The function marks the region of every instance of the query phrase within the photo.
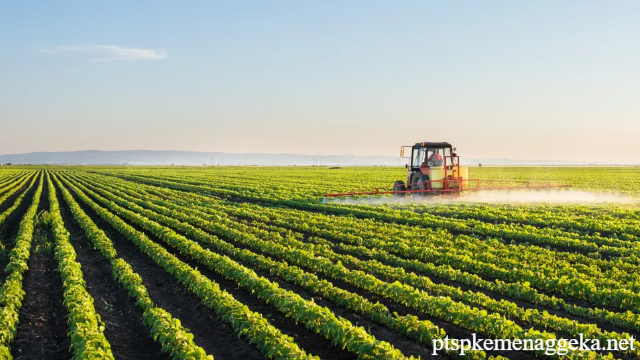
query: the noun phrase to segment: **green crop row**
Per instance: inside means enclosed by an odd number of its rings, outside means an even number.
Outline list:
[[[202,300],[205,305],[216,312],[222,319],[231,324],[239,336],[245,337],[251,343],[255,343],[260,351],[268,358],[277,359],[318,359],[308,354],[299,348],[292,338],[283,334],[266,320],[262,315],[251,311],[247,306],[239,302],[226,292],[221,290],[217,284],[182,262],[163,248],[149,240],[146,236],[125,223],[116,215],[99,206],[76,187],[67,183],[84,203],[91,208],[104,220],[110,224],[136,245],[142,252],[146,254]],[[146,290],[138,280],[136,285],[127,289],[134,294],[146,294]],[[130,281],[139,279],[139,275],[124,271],[117,278]],[[91,233],[101,235],[103,239],[102,243],[106,243],[103,231],[94,228]],[[146,304],[151,307],[150,300],[146,301],[137,296],[139,304]],[[115,250],[105,249],[102,254],[111,254],[115,257]],[[68,203],[74,199],[67,193]],[[58,183],[63,192],[67,192],[63,185]],[[147,321],[151,326],[154,321]]]
[[[467,303],[476,305],[531,324],[540,327],[550,329],[575,336],[581,333],[587,336],[603,339],[627,339],[630,335],[603,331],[593,324],[584,324],[533,309],[524,309],[509,301],[504,300],[498,301],[480,292],[463,292],[459,289],[451,286],[434,284],[431,280],[425,277],[406,273],[403,268],[387,266],[374,260],[365,262],[351,256],[336,254],[328,248],[308,246],[292,239],[282,239],[278,234],[260,233],[255,226],[236,225],[237,230],[241,233],[252,233],[264,238],[277,239],[286,246],[300,248],[317,253],[332,260],[373,274],[377,274],[391,280],[396,280],[425,289],[429,292],[437,295],[450,297]],[[155,205],[149,202],[149,196],[137,195],[145,199],[135,198],[121,191],[111,188],[110,192],[124,199],[145,207],[153,211],[143,211],[146,216],[154,216],[154,212],[197,225],[203,229],[212,229],[212,225],[201,220],[234,225],[226,219],[202,212],[203,208],[187,210],[191,216],[183,213],[186,209],[178,206],[168,201],[156,201],[163,206]],[[194,229],[186,227],[186,234],[200,240],[206,239],[217,244],[216,239],[208,238]],[[170,225],[171,221],[161,216],[157,216],[155,220]],[[91,182],[94,187],[103,189],[99,192],[105,195],[106,188],[100,184]],[[234,252],[224,247],[221,247],[225,253]],[[178,224],[178,228],[186,226]],[[243,257],[242,261],[250,261]]]
[[[425,262],[450,265],[455,268],[491,278],[514,282],[528,282],[536,288],[559,293],[574,298],[586,300],[598,305],[635,311],[640,305],[640,294],[627,288],[621,284],[613,283],[607,287],[602,286],[608,281],[603,278],[598,278],[597,283],[590,277],[584,276],[580,277],[576,276],[574,268],[566,268],[558,269],[557,275],[540,276],[540,264],[533,262],[531,258],[527,263],[535,264],[537,268],[501,268],[495,264],[500,260],[492,261],[481,261],[483,254],[479,251],[475,257],[470,254],[463,254],[459,255],[452,251],[447,251],[447,248],[437,249],[426,243],[419,243],[415,241],[401,241],[397,238],[385,239],[378,237],[363,237],[346,233],[341,227],[332,228],[325,223],[308,217],[299,216],[295,217],[277,218],[271,215],[276,211],[264,210],[262,214],[269,217],[272,222],[286,227],[290,227],[300,231],[313,233],[318,236],[329,237],[342,242],[367,246],[365,247],[382,249],[397,255]],[[241,215],[244,209],[240,208],[237,215]],[[567,274],[562,274],[566,270]]]
[[[20,186],[24,184],[24,180],[28,178],[34,174],[32,173],[25,173],[23,174],[17,174],[17,175],[4,180],[0,185],[0,193],[3,196],[0,196],[0,204],[2,203],[16,191],[14,191],[9,193],[5,193],[9,190],[15,188],[20,188]]]
[[[631,312],[617,313],[601,309],[586,308],[575,305],[570,305],[559,299],[542,294],[531,288],[527,284],[495,282],[487,281],[475,275],[459,271],[446,266],[440,266],[425,262],[398,257],[378,248],[370,249],[362,246],[339,243],[328,243],[338,247],[343,251],[361,256],[374,257],[384,263],[416,270],[448,280],[453,280],[468,285],[478,287],[514,298],[528,301],[555,309],[561,309],[571,314],[577,315],[637,331],[640,327],[640,316]],[[254,219],[265,220],[265,214],[269,216],[266,218],[275,223],[285,224],[290,227],[297,223],[295,219],[284,217],[280,219],[267,209],[254,212],[248,212],[246,206],[241,214],[245,216],[250,216]],[[192,201],[184,201],[184,193],[172,197],[172,192],[165,189],[158,196],[169,198],[175,202],[186,202],[190,208],[196,211],[203,211],[211,213],[218,205],[209,203],[205,206],[199,207]],[[167,201],[156,201],[156,203],[175,209],[180,208]],[[221,221],[225,221],[219,217],[225,214],[215,210],[214,214]],[[147,199],[157,197],[147,193],[141,196]],[[252,224],[246,231],[252,231],[256,229],[256,225]],[[545,320],[543,319],[537,323],[544,324]],[[157,189],[150,192],[158,192]],[[318,223],[317,228],[321,227]]]
[[[11,214],[19,207],[23,200],[26,195],[32,187],[36,180],[38,176],[33,176],[31,181],[26,190],[21,193],[15,200],[13,205],[0,214],[0,225],[2,225]],[[6,245],[2,239],[0,239],[0,259],[6,255]],[[7,198],[12,195],[22,187],[27,180],[25,177],[15,189],[6,195]],[[4,199],[0,203],[1,204]]]
[[[626,221],[622,219],[613,217],[605,218],[606,212],[604,211],[597,216],[567,216],[565,212],[541,211],[535,212],[520,208],[499,206],[477,205],[419,206],[409,206],[412,211],[421,213],[426,212],[430,214],[459,219],[476,219],[484,222],[515,223],[530,225],[538,227],[549,227],[561,229],[562,231],[576,233],[580,235],[600,235],[627,240],[637,240],[640,235],[640,229],[637,225],[637,221]],[[402,209],[407,211],[407,205]]]
[[[0,358],[9,360],[12,359],[10,348],[11,343],[16,333],[19,313],[25,293],[22,287],[23,276],[27,268],[27,262],[30,256],[30,251],[34,228],[34,222],[36,214],[38,208],[43,186],[43,176],[40,172],[38,185],[31,204],[27,210],[20,223],[18,232],[14,246],[10,253],[9,262],[5,270],[7,276],[5,282],[0,289]]]
[[[8,208],[0,214],[0,225],[18,208],[22,200],[35,181],[36,177],[37,176],[33,176],[31,181],[28,187],[27,191],[23,191],[14,202],[12,206]],[[0,198],[0,204],[2,204],[5,200],[13,195],[21,189],[25,184],[28,181],[29,177],[25,177],[12,186],[14,189],[8,192]]]
[[[148,326],[155,341],[159,341],[162,346],[162,351],[169,353],[173,359],[178,360],[186,359],[201,360],[212,359],[205,351],[193,342],[193,335],[185,328],[181,326],[178,319],[173,319],[171,314],[160,308],[155,307],[140,276],[134,272],[130,265],[119,257],[111,241],[82,210],[69,193],[55,177],[57,185],[75,220],[80,226],[95,249],[97,249],[110,264],[113,276],[126,291],[136,300],[136,304],[142,309],[144,325]]]
[[[308,290],[324,298],[353,311],[367,316],[373,320],[401,333],[431,346],[433,339],[445,339],[446,333],[442,329],[425,320],[420,320],[414,315],[401,316],[396,314],[391,314],[385,306],[379,303],[373,304],[361,296],[334,286],[330,281],[321,280],[315,275],[296,267],[290,266],[285,262],[279,262],[255,253],[246,249],[239,249],[186,223],[181,223],[175,219],[185,220],[184,215],[140,200],[145,207],[151,208],[159,214],[144,212],[151,219],[182,232],[192,238],[203,241],[216,250],[237,260],[268,272]],[[481,351],[470,351],[464,355],[470,359],[479,359],[486,358],[486,354]],[[207,224],[192,216],[188,222],[197,221],[200,228],[207,227]],[[111,188],[111,191],[122,196],[127,196],[117,190]]]
[[[96,313],[91,295],[87,292],[80,264],[76,260],[76,253],[69,240],[69,233],[65,228],[60,212],[59,205],[49,174],[47,174],[47,185],[49,189],[49,195],[50,213],[52,218],[51,229],[54,239],[54,256],[57,261],[63,285],[64,304],[68,311],[69,317],[69,334],[73,360],[90,359],[114,359],[110,345],[104,335],[104,325],[99,314]]]
[[[511,269],[520,267],[524,264],[536,264],[536,271],[546,271],[545,276],[558,279],[566,277],[571,280],[583,274],[592,278],[598,275],[599,270],[592,265],[598,261],[575,253],[555,252],[535,247],[522,246],[510,248],[492,239],[475,239],[469,236],[459,235],[445,247],[449,252],[453,246],[460,253],[465,253],[479,261],[483,258],[496,270],[504,263],[503,269],[506,276],[512,273]],[[291,209],[307,210],[300,213],[300,219],[305,218],[308,210],[334,214],[341,218],[358,216],[379,221],[383,220],[392,225],[398,223],[402,224],[417,225],[412,222],[395,213],[381,213],[373,207],[364,208],[339,206],[330,204],[319,204],[306,201],[280,200],[267,197],[263,198],[239,191],[231,190],[212,189],[207,186],[161,180],[135,178],[141,183],[163,186],[184,191],[208,194],[222,192],[228,196],[282,206],[286,206]],[[639,258],[635,254],[625,257],[617,257],[612,272],[599,278],[598,286],[621,294],[623,298],[640,290],[640,275],[634,270]],[[588,279],[581,278],[575,280],[576,286],[564,287],[563,283],[554,290],[567,289],[579,298],[585,299],[586,293],[593,292]],[[437,229],[437,236],[429,236],[429,243],[438,243],[441,237],[452,237],[443,229]],[[353,219],[353,225],[360,225],[367,219]],[[480,248],[473,252],[468,249],[469,242]],[[635,309],[636,303],[632,302],[622,309]],[[504,226],[502,230],[494,233],[496,237],[505,235],[501,231],[509,228]],[[563,267],[556,273],[548,273],[559,266]],[[443,226],[451,228],[446,221],[442,221]],[[534,233],[527,235],[533,239],[537,238]],[[625,265],[624,261],[630,261],[633,266]],[[325,217],[323,221],[331,223],[331,219]],[[409,217],[416,214],[407,211]],[[339,231],[348,232],[342,226]],[[618,294],[611,294],[610,298],[615,298]],[[503,254],[492,255],[500,250]],[[557,260],[566,257],[566,262]],[[411,231],[415,233],[417,229],[413,227]],[[576,264],[577,260],[586,264]]]
[[[248,234],[232,230],[219,223],[207,222],[189,215],[172,212],[173,216],[178,216],[187,221],[200,221],[201,227],[230,238],[244,245],[283,259],[297,265],[312,269],[355,286],[394,300],[415,309],[481,333],[499,338],[528,338],[532,339],[541,338],[545,339],[556,338],[553,334],[537,331],[532,329],[526,331],[511,321],[507,320],[496,314],[490,314],[483,310],[469,307],[446,298],[431,296],[424,292],[418,291],[409,286],[397,282],[392,284],[386,283],[362,272],[350,271],[343,267],[339,262],[335,263],[322,257],[317,257],[305,250],[287,247],[271,242],[262,241]],[[101,192],[108,199],[129,209],[135,209],[139,218],[145,219],[142,215],[158,221],[163,217],[153,211],[145,210],[135,204],[108,194]],[[178,223],[186,232],[190,230],[189,235],[201,241],[213,246],[216,239],[202,235]],[[131,211],[108,203],[104,201],[105,205],[112,207],[120,213],[130,213]],[[591,353],[587,354],[575,353],[575,357],[596,357],[599,355]],[[97,198],[97,195],[82,185],[78,185]],[[127,218],[136,219],[135,214],[130,214]],[[190,247],[197,248],[196,244]]]
[[[331,340],[334,344],[339,345],[363,359],[375,359],[379,358],[394,359],[402,359],[406,358],[402,353],[387,342],[380,341],[368,333],[361,327],[356,327],[345,319],[339,318],[328,309],[320,306],[311,301],[305,300],[296,293],[281,288],[267,279],[257,276],[254,271],[243,266],[228,258],[206,250],[199,245],[152,221],[131,211],[118,206],[83,186],[78,184],[81,189],[93,196],[109,208],[150,232],[177,249],[183,254],[192,258],[198,262],[228,279],[235,282],[255,296],[259,297],[285,315],[289,317]],[[72,188],[75,186],[68,183]]]
[[[400,211],[386,208],[356,207],[352,206],[346,207],[333,204],[319,204],[313,201],[281,198],[274,193],[246,186],[241,183],[230,185],[226,183],[216,183],[210,179],[204,180],[176,178],[164,176],[162,183],[183,186],[190,186],[193,190],[274,204],[284,205],[304,210],[317,210],[339,214],[349,213],[381,220],[421,226],[441,228],[467,234],[475,234],[537,244],[564,247],[590,252],[609,252],[622,255],[640,255],[640,248],[633,242],[594,235],[575,236],[578,234],[566,233],[556,229],[548,228],[538,228],[531,226],[512,226],[512,224],[492,224],[470,220],[464,221],[449,219],[428,214],[417,214],[411,211]]]

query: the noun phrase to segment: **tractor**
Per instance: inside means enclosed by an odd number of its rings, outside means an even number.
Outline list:
[[[390,194],[397,196],[403,196],[408,194],[431,195],[459,195],[463,192],[471,192],[483,190],[508,190],[531,189],[568,188],[573,185],[542,183],[533,183],[529,181],[497,180],[468,179],[468,167],[460,165],[460,157],[455,153],[456,149],[448,142],[418,142],[411,146],[401,146],[400,157],[409,159],[409,163],[405,165],[407,171],[406,180],[396,180],[392,189],[377,188],[373,191],[355,191],[329,194],[325,193],[325,197],[352,196]]]
[[[394,183],[393,190],[398,195],[403,195],[403,192],[408,190],[425,194],[436,194],[457,193],[461,190],[463,185],[468,179],[468,169],[464,166],[460,166],[460,160],[451,144],[444,142],[420,142],[410,146],[402,146],[400,156],[411,160],[405,165],[407,169],[406,184],[403,180],[398,180]],[[407,155],[406,149],[410,149],[410,154]]]

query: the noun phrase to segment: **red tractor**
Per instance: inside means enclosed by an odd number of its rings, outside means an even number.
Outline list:
[[[463,186],[468,180],[468,169],[464,166],[460,166],[459,158],[451,144],[444,142],[421,142],[410,146],[405,146],[401,147],[401,157],[410,159],[410,163],[406,165],[407,171],[406,182],[399,180],[394,183],[393,191],[399,194],[407,190],[429,194],[458,193],[462,190]],[[410,156],[405,156],[406,148],[410,148]]]
[[[409,164],[405,165],[407,169],[406,181],[398,180],[393,184],[393,188],[388,190],[377,188],[373,191],[339,193],[325,194],[326,197],[361,195],[390,194],[397,196],[415,193],[426,195],[458,195],[465,191],[495,190],[534,189],[563,188],[571,187],[571,185],[560,185],[548,183],[539,183],[535,184],[528,181],[491,180],[468,179],[468,167],[460,165],[460,159],[452,145],[446,142],[420,142],[410,146],[401,146],[400,157],[410,159]],[[409,156],[405,156],[407,147],[411,149]]]

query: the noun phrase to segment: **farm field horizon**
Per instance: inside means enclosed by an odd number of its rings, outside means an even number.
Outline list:
[[[572,185],[572,189],[514,191],[488,195],[464,194],[459,198],[368,196],[326,199],[323,194],[377,188],[390,188],[407,174],[402,167],[260,167],[236,166],[180,167],[94,166],[2,166],[0,172],[0,359],[313,359],[504,358],[632,359],[640,357],[640,349],[586,350],[552,353],[544,350],[524,351],[439,350],[434,356],[434,340],[473,338],[538,340],[591,338],[605,342],[640,337],[640,167],[469,167],[469,178],[491,181],[541,182]]]

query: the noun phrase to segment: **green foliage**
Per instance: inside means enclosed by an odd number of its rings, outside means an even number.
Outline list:
[[[76,260],[76,253],[69,240],[69,232],[65,229],[63,220],[60,213],[58,200],[49,174],[47,174],[47,182],[49,190],[49,196],[50,212],[42,217],[40,221],[49,224],[53,235],[54,243],[54,256],[57,261],[63,284],[64,305],[68,311],[69,318],[68,322],[69,327],[70,346],[73,360],[88,359],[114,359],[110,345],[103,333],[105,328],[100,316],[95,310],[93,299],[86,289],[81,266]]]
[[[162,350],[169,353],[173,359],[210,360],[214,358],[206,354],[204,350],[193,342],[193,336],[188,329],[182,327],[177,319],[172,319],[171,315],[163,309],[155,307],[139,275],[135,273],[129,264],[119,258],[110,240],[91,220],[82,210],[69,193],[56,178],[55,181],[70,209],[75,219],[83,229],[92,243],[111,264],[114,278],[128,291],[129,295],[136,299],[136,304],[142,308],[145,325],[149,327],[153,338],[162,344]]]
[[[378,340],[369,330],[352,323],[313,301],[318,298],[426,345],[447,335],[438,323],[447,323],[488,337],[530,339],[576,338],[578,334],[604,341],[630,337],[623,331],[640,332],[640,210],[634,205],[505,205],[469,204],[435,205],[416,202],[373,206],[318,201],[323,193],[382,187],[406,176],[404,168],[345,168],[338,172],[323,168],[149,168],[89,167],[79,170],[57,169],[52,177],[73,216],[97,251],[110,263],[113,277],[137,302],[151,335],[173,359],[212,359],[194,342],[193,335],[166,311],[155,306],[141,278],[117,253],[107,235],[90,220],[75,199],[89,207],[183,286],[268,358],[315,359],[269,322],[268,315],[252,312],[211,280],[173,255],[177,253],[229,280],[283,314],[362,359],[405,359],[405,355],[385,341]],[[50,192],[50,212],[31,216],[30,229],[26,223],[13,250],[6,283],[0,291],[0,318],[10,326],[0,327],[0,332],[10,343],[23,295],[21,282],[31,246],[24,247],[28,231],[34,251],[45,251],[53,233],[55,255],[64,283],[74,358],[110,358],[109,345],[102,333],[104,325],[95,311],[58,210],[55,192]],[[470,177],[571,182],[578,188],[639,195],[640,171],[630,168],[505,168],[479,167],[470,169]],[[0,203],[36,178],[31,169],[17,169],[0,175]],[[308,300],[272,279],[258,276],[259,270],[314,295]],[[578,351],[564,357],[571,359],[612,358],[612,354]],[[25,197],[25,191],[0,217],[0,225]],[[464,358],[483,359],[492,357],[481,351],[469,351]],[[410,310],[409,314],[392,313],[386,305],[395,304]],[[614,353],[626,357],[640,357],[638,349]],[[157,244],[136,228],[142,229],[165,244]],[[0,357],[10,357],[9,348],[0,346]],[[366,294],[373,294],[386,303],[373,302]],[[428,316],[429,320],[411,314]]]
[[[31,204],[27,210],[20,223],[18,232],[14,246],[9,255],[9,262],[5,270],[7,277],[4,283],[0,289],[0,355],[6,356],[3,359],[12,359],[10,352],[10,346],[17,330],[18,317],[22,302],[25,293],[22,287],[22,283],[24,272],[28,270],[27,262],[30,256],[30,252],[34,228],[34,223],[43,185],[43,174],[41,173],[32,179],[30,187],[33,186],[35,179],[39,178],[38,185]]]
[[[144,252],[203,301],[205,305],[217,312],[220,317],[231,324],[239,335],[247,338],[251,343],[255,343],[267,358],[308,359],[317,359],[307,354],[297,346],[291,337],[283,334],[259,314],[251,312],[245,305],[239,302],[226,292],[221,290],[217,284],[203,276],[196,270],[188,266],[124,222],[117,216],[99,206],[74,186],[70,185],[82,201],[93,209],[106,221],[110,223]],[[179,322],[171,321],[167,313],[160,309],[154,308],[146,290],[140,279],[123,260],[115,258],[115,250],[107,249],[113,247],[107,237],[87,218],[61,183],[55,179],[75,215],[86,228],[93,228],[86,233],[95,234],[99,237],[94,244],[100,244],[104,249],[99,249],[102,253],[113,257],[112,266],[115,276],[145,310],[145,324],[152,327],[152,333],[155,339],[163,344],[163,349],[170,352],[174,359],[205,359],[205,353],[193,343],[192,336],[185,329],[178,326]],[[177,329],[181,329],[179,336],[175,335]]]

